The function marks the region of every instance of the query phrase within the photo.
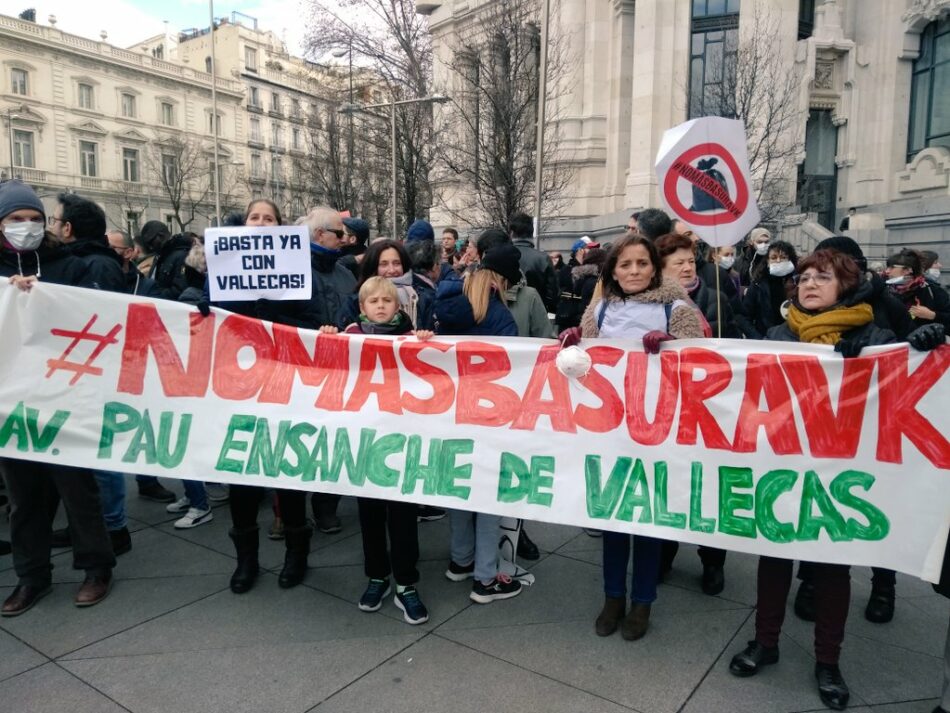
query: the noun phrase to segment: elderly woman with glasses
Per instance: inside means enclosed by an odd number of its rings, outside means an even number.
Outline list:
[[[837,251],[819,250],[799,262],[796,289],[784,323],[771,328],[766,335],[769,340],[792,341],[831,345],[846,358],[857,356],[863,347],[896,342],[895,334],[875,325],[870,304],[871,288],[852,258]],[[815,671],[819,695],[825,706],[841,711],[848,705],[849,691],[838,665],[850,600],[850,574],[848,565],[816,563],[814,567],[815,601]],[[755,637],[744,650],[733,657],[729,670],[736,676],[753,676],[764,666],[776,663],[779,658],[778,642],[786,610],[786,602],[791,584],[793,564],[791,560],[762,556],[758,565]]]

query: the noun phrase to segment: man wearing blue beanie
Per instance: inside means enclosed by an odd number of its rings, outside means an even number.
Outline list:
[[[422,219],[418,219],[408,228],[406,242],[411,242],[417,240],[423,240],[434,241],[434,232],[430,223]]]

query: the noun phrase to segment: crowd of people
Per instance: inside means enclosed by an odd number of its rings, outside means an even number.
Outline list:
[[[532,219],[522,213],[465,241],[453,227],[445,229],[438,244],[431,224],[417,219],[403,238],[371,238],[368,222],[319,206],[295,221],[309,230],[312,290],[310,299],[234,301],[212,305],[245,316],[332,334],[414,335],[422,341],[437,335],[556,338],[565,349],[584,339],[633,338],[654,354],[668,340],[723,337],[831,344],[845,359],[857,356],[865,346],[905,341],[919,351],[943,345],[950,322],[950,296],[939,283],[940,267],[936,254],[906,249],[891,255],[880,269],[872,269],[855,240],[842,235],[827,238],[805,257],[763,228],[754,229],[741,245],[710,248],[690,228],[655,208],[632,214],[624,236],[605,246],[585,236],[574,243],[567,263],[559,252],[541,253],[532,244]],[[51,216],[30,187],[15,180],[0,184],[0,275],[26,292],[39,281],[190,303],[208,314],[207,266],[200,235],[173,234],[163,222],[149,221],[134,238],[121,230],[109,230],[101,207],[75,194],[61,194]],[[51,548],[72,546],[74,567],[86,572],[74,604],[91,607],[109,596],[116,559],[133,547],[125,516],[125,474],[3,457],[0,466],[9,502],[11,543],[0,542],[0,554],[11,554],[19,583],[0,608],[3,617],[20,616],[51,590]],[[182,530],[212,521],[211,501],[227,499],[237,563],[229,584],[235,595],[252,590],[259,574],[260,506],[269,500],[267,537],[285,541],[285,557],[278,581],[281,588],[295,587],[306,579],[312,532],[339,533],[338,495],[184,480],[181,498],[151,476],[135,477],[139,496],[163,504]],[[447,516],[440,508],[358,497],[366,587],[357,604],[362,611],[377,612],[390,595],[409,625],[429,620],[419,589],[419,523]],[[521,522],[487,513],[448,511],[451,536],[445,576],[456,583],[471,580],[470,600],[485,604],[518,596],[531,575],[515,561],[538,559],[539,553]],[[637,640],[647,633],[658,584],[672,567],[678,544],[642,535],[587,531],[602,540],[604,603],[594,622],[595,635]],[[847,706],[850,692],[838,666],[850,600],[849,567],[802,562],[794,605],[796,616],[815,623],[816,688],[824,704],[839,711]],[[754,639],[728,665],[735,676],[750,676],[779,660],[778,643],[792,582],[793,562],[772,557],[759,558]],[[875,568],[865,618],[882,625],[893,619],[895,604],[895,572]],[[701,586],[706,595],[718,595],[725,586],[726,551],[701,546]],[[287,224],[277,204],[261,198],[224,222],[229,225],[274,226]],[[68,526],[54,531],[51,524],[62,501]],[[950,711],[948,691],[935,713]]]

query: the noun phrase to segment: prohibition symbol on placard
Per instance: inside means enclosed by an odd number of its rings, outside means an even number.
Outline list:
[[[745,128],[742,122],[718,117],[706,117],[685,122],[664,132],[656,162],[658,184],[663,201],[674,216],[687,224],[707,243],[714,246],[734,244],[758,223],[760,215],[750,183],[746,146]]]
[[[663,188],[664,196],[671,209],[686,222],[698,226],[706,226],[731,223],[739,219],[748,207],[749,191],[748,185],[734,158],[720,143],[705,143],[693,147],[674,160],[666,176]],[[692,197],[691,205],[688,209],[680,197],[680,189],[683,182],[687,183]],[[713,167],[720,161],[728,170],[727,176]]]

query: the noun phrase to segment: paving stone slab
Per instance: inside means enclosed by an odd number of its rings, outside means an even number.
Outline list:
[[[226,711],[230,713],[300,713],[316,705],[418,639],[420,633],[394,636],[276,645],[259,645],[249,638],[242,646],[127,657],[113,657],[65,661],[62,665],[79,678],[94,686],[135,713],[166,713],[170,711]]]
[[[650,629],[644,639],[634,642],[624,641],[618,632],[609,637],[599,637],[594,634],[592,620],[574,621],[506,627],[502,635],[498,630],[472,629],[448,630],[445,626],[437,631],[439,635],[516,665],[555,679],[594,695],[602,696],[617,704],[652,713],[673,713],[680,708],[749,615],[746,610],[666,614],[658,612],[651,619]]]
[[[0,706],[3,710],[13,712],[47,713],[128,713],[128,709],[121,707],[91,686],[79,680],[55,663],[50,663],[0,682]]]
[[[128,580],[117,579],[108,598],[96,606],[78,609],[73,603],[77,587],[70,584],[54,585],[53,591],[27,612],[17,617],[0,619],[0,627],[51,658],[55,658],[135,626],[142,622],[205,597],[227,585],[217,576],[194,576]]]
[[[0,630],[0,681],[11,677],[49,662],[49,659],[7,632]],[[8,590],[4,590],[5,597]]]
[[[540,711],[547,713],[630,713],[631,709],[614,704],[602,697],[586,693],[549,677],[507,664],[495,658],[431,634],[402,652],[312,710],[313,713],[364,713],[368,711],[385,711],[389,713],[417,713],[421,711],[451,711],[455,713],[483,713],[487,710]]]
[[[249,642],[258,645],[285,643],[309,643],[336,639],[406,635],[407,626],[391,618],[366,616],[350,604],[305,586],[285,590],[278,587],[276,575],[263,572],[254,588],[248,593],[237,595],[225,590],[194,603],[148,621],[75,653],[71,658],[135,655],[192,651],[245,646]]]

